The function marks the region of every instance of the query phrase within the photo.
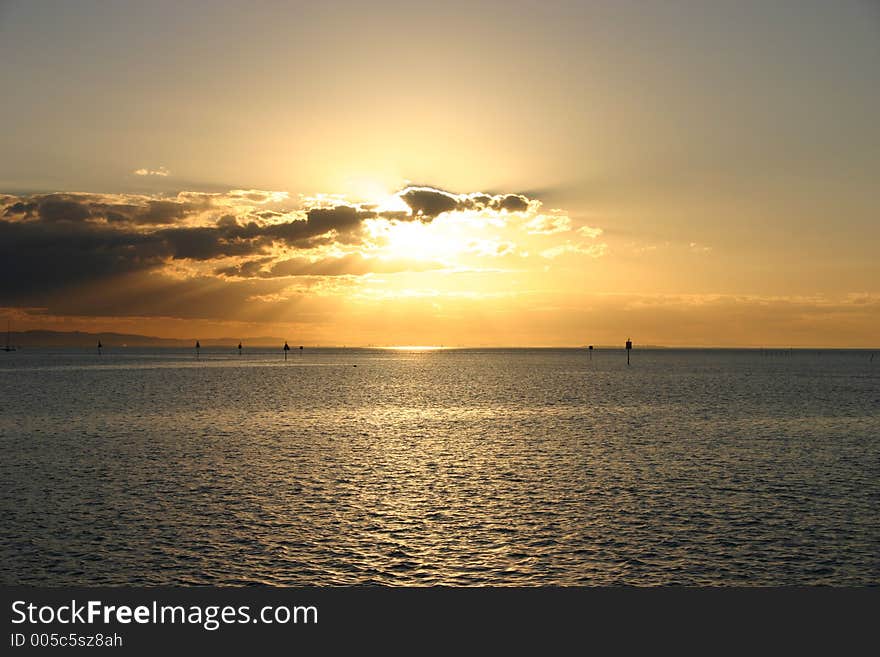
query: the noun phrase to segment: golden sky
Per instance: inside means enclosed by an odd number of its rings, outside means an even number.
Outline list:
[[[512,2],[465,3],[7,2],[0,4],[0,74],[6,99],[0,108],[0,311],[17,329],[120,331],[170,337],[278,336],[298,343],[331,345],[562,346],[621,343],[722,346],[877,346],[880,321],[880,229],[876,192],[880,169],[880,9],[870,2]]]

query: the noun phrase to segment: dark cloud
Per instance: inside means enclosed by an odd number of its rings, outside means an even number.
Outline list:
[[[363,211],[353,207],[341,205],[333,208],[308,210],[307,221],[309,226],[318,233],[323,233],[333,229],[339,232],[346,232],[355,228],[365,219],[377,217],[374,211]]]
[[[265,225],[259,228],[259,233],[264,236],[276,240],[280,240],[291,246],[302,248],[313,246],[322,242],[316,238],[333,233],[337,238],[345,242],[344,237],[359,230],[363,221],[378,216],[375,212],[361,210],[351,206],[341,205],[331,208],[315,208],[307,211],[305,219]]]
[[[450,212],[461,208],[461,202],[457,196],[443,191],[431,188],[409,188],[400,193],[400,197],[411,209],[414,215],[418,215],[429,220],[445,212]]]
[[[77,286],[83,283],[159,266],[166,258],[166,249],[158,238],[153,235],[120,232],[106,227],[83,223],[78,224],[63,221],[8,222],[0,220],[0,279],[5,282],[0,288],[0,303],[28,301],[32,302],[52,292]]]
[[[210,200],[182,201],[162,199],[138,199],[139,202],[119,202],[109,201],[97,195],[55,193],[15,202],[7,206],[3,212],[3,216],[11,216],[22,215],[24,219],[38,218],[48,222],[80,222],[92,220],[97,221],[103,220],[115,224],[128,223],[140,225],[169,225],[177,223],[197,212],[210,209]]]
[[[129,223],[137,225],[172,225],[181,222],[199,212],[211,209],[210,201],[205,200],[197,202],[159,199],[160,200],[148,200],[140,204],[128,203],[112,203],[89,201],[88,206],[92,217],[105,219],[112,223]]]
[[[175,223],[196,211],[201,209],[205,209],[205,205],[198,205],[191,203],[160,200],[158,201],[149,201],[146,208],[131,215],[133,222],[141,224],[154,224],[158,225]]]
[[[38,207],[38,212],[40,219],[50,222],[56,222],[63,221],[76,222],[83,221],[92,217],[92,213],[89,207],[85,204],[78,201],[58,195],[53,195],[45,198],[40,201]]]
[[[151,316],[193,319],[214,319],[223,318],[279,320],[278,311],[255,299],[259,295],[277,294],[290,284],[287,279],[259,279],[225,280],[218,284],[218,278],[211,276],[199,276],[183,279],[143,272],[133,272],[118,279],[97,281],[62,294],[56,293],[45,299],[43,305],[52,314],[61,315],[110,316]],[[284,307],[293,314],[298,299],[294,299]],[[260,313],[270,313],[266,318],[258,317]]]
[[[527,210],[529,206],[529,202],[527,198],[521,195],[507,194],[498,203],[498,208],[513,212],[516,211],[521,212]]]
[[[478,208],[483,207],[483,208],[491,206],[493,200],[492,196],[485,194],[475,194],[469,196],[469,200]]]
[[[252,238],[236,238],[233,231],[215,227],[168,228],[154,233],[167,247],[167,253],[173,259],[209,260],[220,257],[231,256],[246,256],[263,250],[266,245],[265,241]]]
[[[238,219],[234,215],[228,214],[218,219],[216,223],[218,228],[227,229],[233,229],[239,227]]]
[[[29,218],[34,215],[38,205],[36,202],[23,202],[19,201],[13,203],[5,208],[3,214],[5,216],[23,215],[25,218]]]
[[[458,195],[430,187],[410,187],[399,193],[400,198],[410,207],[413,213],[413,218],[430,221],[442,213],[447,212],[466,210],[482,210],[486,209],[503,210],[510,212],[521,212],[529,209],[529,199],[525,196],[517,194],[491,195],[480,193],[465,195]]]

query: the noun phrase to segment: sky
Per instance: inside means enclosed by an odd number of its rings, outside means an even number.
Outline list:
[[[571,346],[621,344],[630,336],[636,345],[877,347],[880,343],[880,126],[880,4],[874,0],[739,2],[650,1],[360,2],[64,2],[0,0],[0,313],[15,329],[116,331],[189,338],[273,336],[311,345]]]

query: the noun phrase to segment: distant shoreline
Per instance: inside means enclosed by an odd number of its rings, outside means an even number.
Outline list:
[[[18,348],[95,348],[100,340],[104,349],[125,348],[193,348],[198,339],[202,348],[237,348],[240,342],[244,348],[278,348],[288,341],[294,350],[301,346],[312,349],[394,349],[406,351],[478,349],[556,349],[589,350],[589,345],[520,345],[514,346],[492,345],[383,345],[311,344],[288,338],[268,336],[205,338],[196,336],[189,338],[172,338],[112,332],[99,332],[28,330],[9,332],[9,344]],[[764,350],[768,351],[829,350],[880,350],[880,346],[856,346],[852,347],[771,345],[754,346],[746,345],[673,345],[641,344],[634,342],[634,350]],[[593,344],[593,351],[624,350],[624,344],[622,339],[620,344]]]
[[[222,347],[231,346],[236,347],[240,343],[253,347],[268,347],[283,344],[284,338],[262,336],[256,337],[190,338],[165,338],[135,334],[127,334],[111,332],[69,332],[57,331],[30,330],[9,332],[9,343],[17,347],[37,348],[42,347],[75,347],[94,348],[100,340],[104,348],[126,347],[130,348],[143,347],[190,348],[199,340],[202,347]]]
[[[263,336],[238,338],[164,338],[134,334],[70,332],[33,330],[9,333],[9,343],[18,350],[59,348],[68,349],[95,349],[100,340],[104,351],[141,348],[192,349],[198,339],[203,350],[236,350],[240,342],[245,349],[280,349],[286,339]],[[422,346],[400,345],[353,345],[311,344],[303,343],[306,349],[396,350],[406,352],[472,350],[570,350],[589,351],[589,345],[533,346],[463,345],[426,345]],[[677,350],[765,351],[769,353],[815,351],[880,351],[880,347],[863,346],[849,347],[827,346],[747,346],[663,345],[634,343],[634,350],[648,351]],[[624,350],[624,343],[617,345],[593,345],[593,352]],[[296,351],[300,345],[294,340],[287,340]]]

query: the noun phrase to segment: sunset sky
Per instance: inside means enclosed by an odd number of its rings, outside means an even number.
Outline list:
[[[307,345],[579,346],[591,343],[714,346],[880,346],[880,8],[875,0],[743,2],[518,1],[492,2],[61,2],[0,0],[0,316],[14,328],[130,332],[167,337],[276,336]]]

